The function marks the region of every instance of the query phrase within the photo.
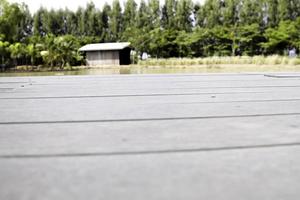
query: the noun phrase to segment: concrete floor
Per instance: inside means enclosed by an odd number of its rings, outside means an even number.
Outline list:
[[[277,200],[298,200],[300,195],[300,74],[275,73],[271,74],[253,74],[130,75],[96,76],[28,77],[0,78],[0,200],[36,200],[71,199],[139,200],[143,199],[156,200],[216,199]]]

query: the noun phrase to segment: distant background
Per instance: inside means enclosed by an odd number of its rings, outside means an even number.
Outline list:
[[[80,1],[60,0],[45,0],[41,1],[25,0],[24,4],[8,2],[0,0],[0,64],[2,69],[17,66],[28,66],[57,67],[62,68],[72,66],[80,66],[85,64],[84,56],[78,52],[79,48],[87,44],[96,43],[121,42],[130,42],[135,51],[131,59],[137,61],[145,53],[155,60],[160,59],[178,58],[178,63],[182,63],[182,58],[203,58],[210,57],[212,61],[217,57],[223,60],[221,63],[228,64],[234,64],[242,56],[248,56],[250,61],[242,64],[265,63],[265,57],[270,56],[267,63],[299,65],[300,61],[297,57],[300,53],[300,0],[208,0],[200,2],[199,0],[142,0],[136,1],[132,0],[120,0],[109,0],[105,6],[105,1],[97,0],[92,1],[84,0]],[[188,62],[202,64],[208,63],[201,60]],[[29,6],[32,12],[41,6],[36,12],[30,13]],[[231,62],[226,59],[232,57]],[[160,65],[166,65],[165,61]]]
[[[106,3],[110,4],[111,5],[113,0],[65,0],[8,0],[8,2],[14,3],[12,2],[22,3],[22,2],[26,3],[29,7],[31,13],[34,13],[42,6],[48,9],[54,8],[55,9],[63,8],[67,8],[73,11],[75,11],[79,6],[84,7],[88,2],[92,2],[94,3],[96,7],[101,8]],[[199,2],[201,3],[205,1],[203,0],[193,0],[193,2]],[[124,4],[125,0],[120,0],[122,7]],[[141,0],[137,0],[136,1],[139,5],[140,1]],[[165,0],[160,0],[161,3],[165,2],[163,1]]]

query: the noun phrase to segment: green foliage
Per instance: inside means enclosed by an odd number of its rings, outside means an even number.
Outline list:
[[[254,24],[248,25],[243,26],[238,28],[237,35],[237,40],[239,44],[238,49],[241,55],[248,55],[252,56],[254,55],[258,55],[262,54],[262,50],[260,46],[260,43],[264,42],[265,40],[260,29],[260,28],[259,24],[255,23]]]
[[[275,27],[278,23],[279,19],[278,14],[278,4],[279,4],[278,0],[267,0],[267,6],[268,10],[267,15],[268,18],[267,19],[268,21],[267,22],[270,27]]]
[[[241,6],[240,15],[240,23],[243,25],[258,24],[262,24],[264,15],[263,14],[263,1],[251,0],[244,0],[242,1],[243,5]]]
[[[123,21],[122,11],[121,6],[119,0],[114,0],[113,3],[113,4],[110,17],[111,20],[110,21],[109,28],[110,26],[110,37],[111,41],[117,41],[119,40],[121,36],[121,32],[123,29],[122,25]]]
[[[75,64],[82,61],[82,58],[78,52],[80,45],[74,36],[68,35],[58,37],[54,37],[54,35],[47,35],[44,42],[45,46],[43,47],[44,51],[40,51],[40,53],[44,61],[47,65],[52,67],[57,66],[61,66],[61,68],[65,67],[66,66],[70,66],[71,64]]]
[[[136,21],[137,4],[136,4],[135,0],[127,0],[126,4],[125,5],[125,9],[123,14],[124,18],[123,25],[124,26],[123,29],[126,30],[127,28],[131,28],[136,25],[135,19]]]
[[[165,3],[162,9],[162,24],[164,28],[169,29],[174,28],[176,24],[175,20],[176,14],[177,0],[165,0]]]
[[[231,26],[236,24],[237,23],[240,10],[240,5],[237,3],[240,1],[236,0],[227,0],[225,3],[222,14],[223,16],[223,25],[227,26]]]
[[[136,18],[136,22],[135,26],[140,29],[144,29],[142,28],[149,26],[150,21],[149,20],[149,16],[151,16],[149,6],[148,8],[144,0],[142,0],[140,4]],[[134,18],[133,19],[134,21]]]
[[[149,0],[149,6],[148,4],[149,10],[149,19],[148,23],[149,21],[148,27],[151,29],[159,28],[160,26],[160,21],[161,11],[160,7],[159,0]]]
[[[182,0],[178,2],[176,10],[176,25],[179,30],[182,30],[190,32],[192,29],[192,24],[193,20],[192,19],[193,10],[193,5],[191,0]]]
[[[84,7],[80,7],[74,12],[67,9],[49,10],[41,8],[32,16],[25,4],[10,3],[5,0],[0,0],[0,59],[1,65],[39,65],[61,67],[83,64],[84,60],[77,51],[81,46],[90,43],[125,41],[129,41],[139,56],[146,52],[155,58],[186,57],[229,56],[249,56],[277,54],[285,55],[290,48],[296,48],[298,55],[300,50],[300,0],[206,0],[202,5],[191,0],[164,0],[164,2],[157,0],[141,0],[138,6],[135,0],[126,0],[123,8],[118,0],[113,0],[112,5],[106,4],[102,8],[98,8],[91,2]]]
[[[1,58],[0,62],[1,60],[1,65],[7,64],[7,59],[9,56],[9,50],[8,48],[10,44],[8,43],[10,42],[5,41],[1,41],[0,39],[0,52]]]
[[[24,36],[26,31],[29,31],[26,29],[25,31],[24,27],[26,27],[26,22],[27,18],[26,18],[28,13],[24,13],[28,10],[25,11],[23,6],[15,3],[9,5],[6,1],[2,0],[0,3],[0,34],[4,36],[4,40],[11,42],[18,40],[18,41],[22,40]]]
[[[33,29],[34,35],[39,36],[45,36],[47,32],[49,26],[47,26],[46,22],[50,22],[48,21],[47,20],[48,11],[41,7],[36,13],[33,18],[34,22],[33,23]]]
[[[203,7],[202,13],[203,17],[201,20],[203,21],[202,23],[204,27],[211,28],[215,26],[217,26],[221,24],[221,16],[220,11],[221,13],[221,7],[222,5],[219,0],[207,0]]]
[[[283,54],[285,49],[289,48],[294,47],[299,49],[299,45],[300,37],[299,33],[300,29],[300,18],[298,18],[297,21],[291,21],[289,20],[280,22],[279,26],[275,28],[270,28],[265,31],[265,36],[268,40],[266,42],[261,44],[261,45],[267,52]]]

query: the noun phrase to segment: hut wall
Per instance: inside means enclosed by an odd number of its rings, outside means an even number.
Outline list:
[[[89,66],[106,65],[120,65],[119,52],[120,51],[90,51],[92,52],[87,52],[87,63]]]

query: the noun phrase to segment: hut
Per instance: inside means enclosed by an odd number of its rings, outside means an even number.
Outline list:
[[[121,42],[123,43],[103,43],[89,44],[84,46],[79,49],[79,51],[84,52],[86,52],[86,55],[87,65],[91,66],[108,65],[129,65],[130,63],[130,51],[131,53],[130,43],[126,42]]]

